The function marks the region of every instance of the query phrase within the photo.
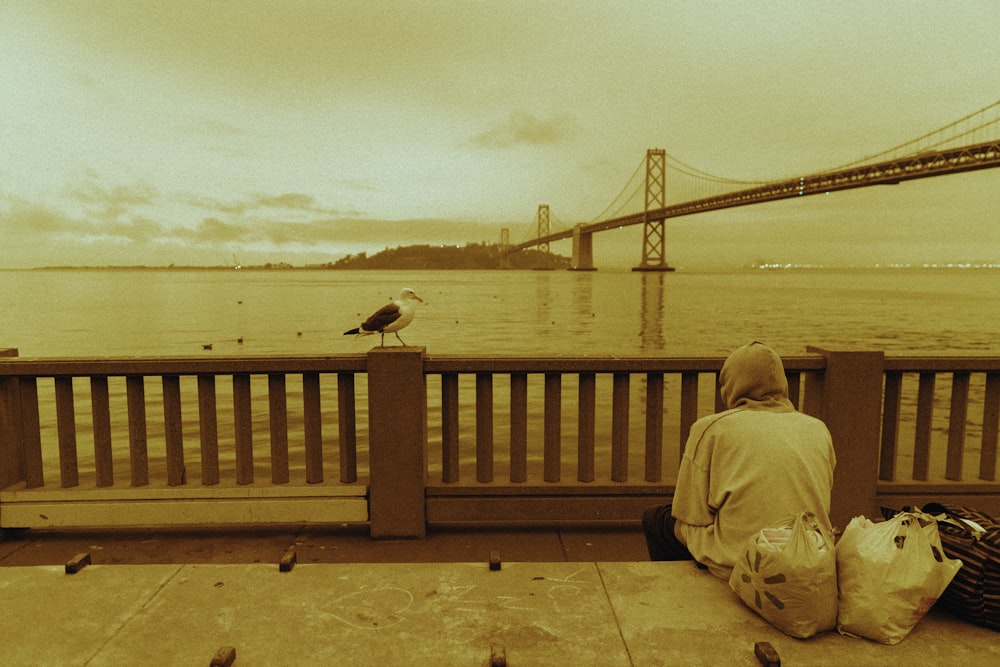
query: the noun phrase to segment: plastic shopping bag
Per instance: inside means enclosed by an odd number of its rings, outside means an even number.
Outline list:
[[[832,536],[822,527],[811,513],[800,513],[773,527],[764,529],[750,539],[734,567],[729,580],[730,587],[746,605],[780,630],[793,637],[806,638],[834,628],[837,620],[838,596],[835,549]]]
[[[849,522],[836,548],[840,594],[838,629],[842,634],[864,637],[886,644],[895,644],[904,639],[940,596],[963,563],[959,560],[947,558],[942,547],[936,523],[932,517],[919,512],[902,512],[889,520],[875,524],[864,517],[856,517]]]

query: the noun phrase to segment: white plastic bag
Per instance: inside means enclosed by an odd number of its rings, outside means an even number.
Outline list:
[[[864,637],[886,644],[896,644],[905,637],[933,605],[962,565],[960,560],[947,558],[942,548],[936,522],[930,516],[917,512],[901,512],[888,521],[874,523],[863,517],[856,517],[849,522],[836,548],[840,594],[838,629],[841,634]]]
[[[734,566],[729,581],[730,586],[745,604],[777,628],[793,637],[806,638],[836,627],[838,597],[835,549],[832,537],[817,521],[812,513],[800,513],[775,526],[764,529],[748,541],[741,557]]]

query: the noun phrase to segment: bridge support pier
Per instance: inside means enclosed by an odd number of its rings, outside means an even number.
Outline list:
[[[582,231],[583,225],[578,223],[573,230],[572,245],[572,255],[571,264],[568,270],[575,271],[595,271],[596,269],[593,264],[593,233],[587,233]]]

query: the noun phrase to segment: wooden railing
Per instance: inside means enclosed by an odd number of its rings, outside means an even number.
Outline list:
[[[883,414],[879,468],[879,497],[883,504],[894,507],[923,504],[929,496],[944,497],[955,503],[975,505],[995,514],[1000,514],[1000,486],[997,481],[998,423],[1000,419],[1000,359],[976,357],[894,357],[885,360]]]
[[[607,358],[431,357],[421,348],[394,347],[335,357],[88,359],[22,359],[8,351],[0,361],[0,527],[277,522],[368,523],[373,536],[420,536],[428,524],[636,522],[644,506],[670,497],[687,433],[695,420],[720,408],[716,380],[723,358]],[[856,514],[874,514],[880,505],[919,504],[931,499],[950,499],[998,511],[1000,486],[995,483],[1000,366],[999,358],[885,358],[882,353],[809,351],[808,355],[784,358],[792,396],[799,408],[828,422],[838,454],[833,519],[840,526]]]

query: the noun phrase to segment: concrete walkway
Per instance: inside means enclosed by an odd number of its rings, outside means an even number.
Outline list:
[[[635,530],[434,531],[426,540],[372,541],[364,533],[293,528],[272,530],[87,533],[29,533],[10,536],[0,544],[0,661],[5,665],[207,665],[228,646],[235,651],[234,665],[489,665],[491,655],[504,655],[508,665],[759,665],[753,650],[755,642],[770,642],[786,665],[1000,665],[1000,636],[933,610],[902,643],[892,647],[830,633],[808,640],[788,638],[743,606],[723,581],[686,563],[648,563],[640,534]],[[87,553],[93,563],[69,575],[64,566],[76,553]],[[278,564],[293,546],[297,562],[286,572]],[[501,551],[500,569],[490,565],[490,551]],[[518,553],[551,558],[519,560]],[[617,558],[586,558],[608,553]]]

